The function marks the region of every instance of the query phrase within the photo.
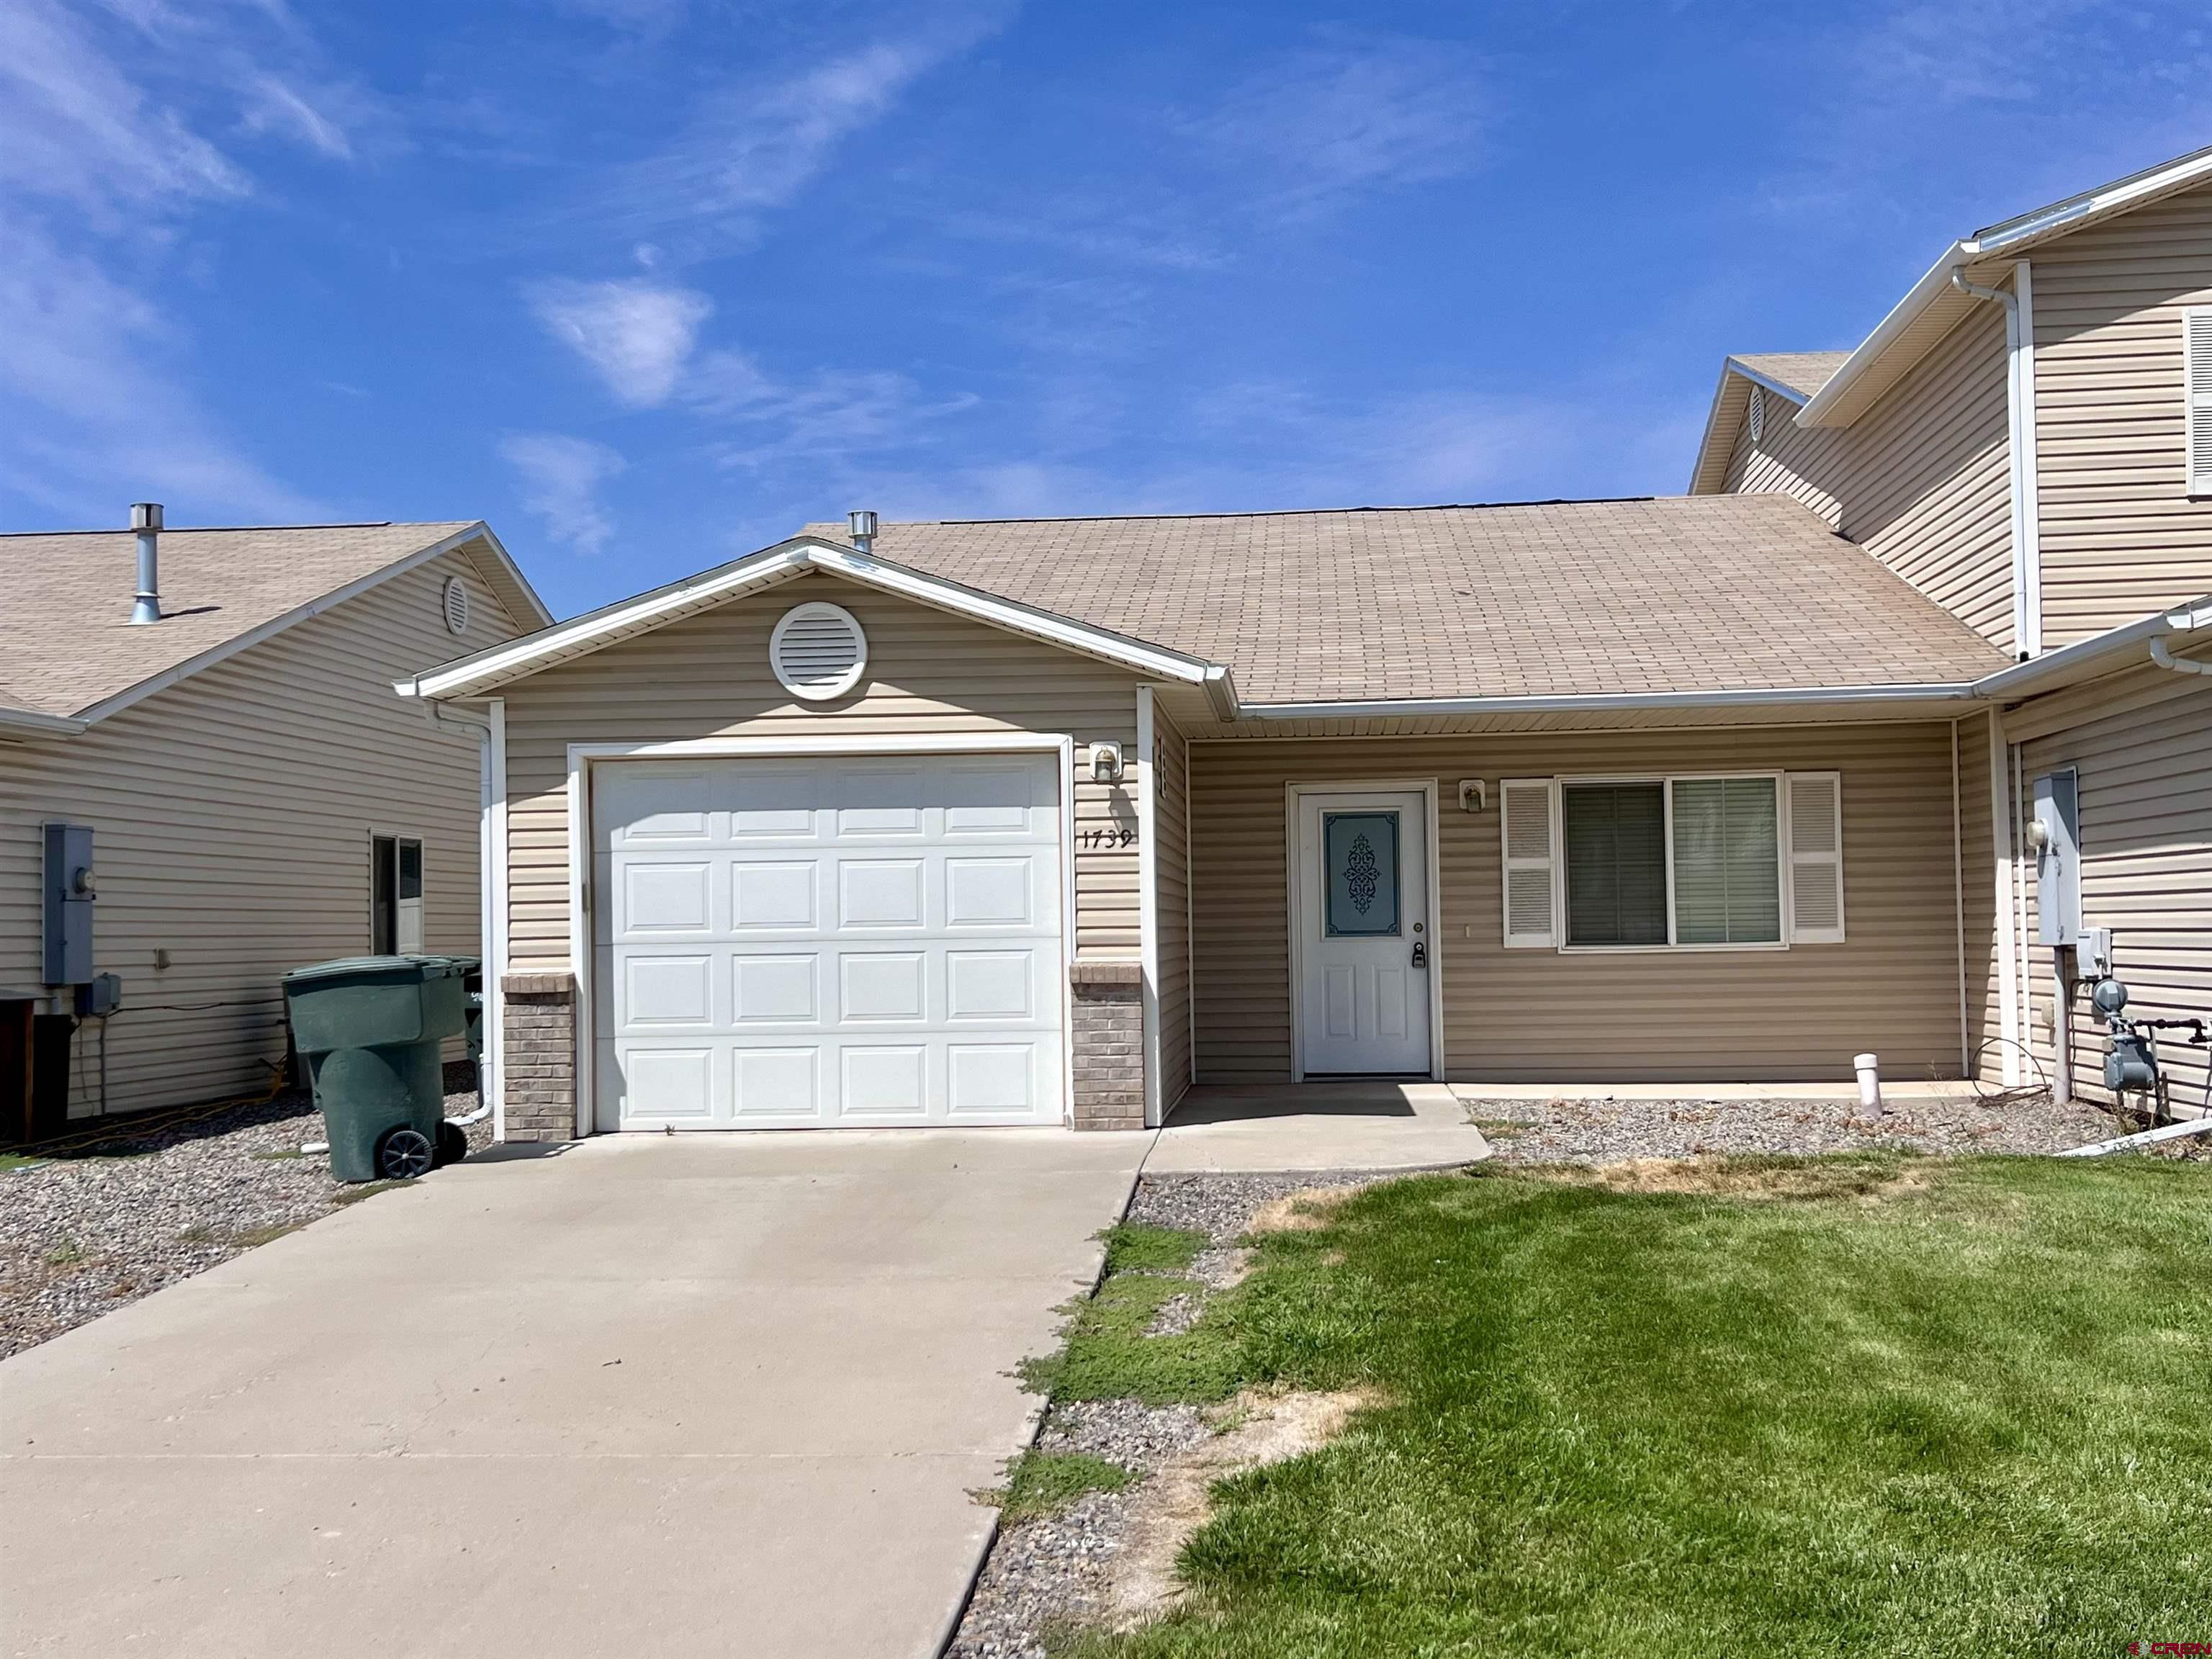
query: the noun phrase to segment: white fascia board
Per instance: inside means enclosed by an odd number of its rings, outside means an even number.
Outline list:
[[[2008,702],[2063,687],[2110,671],[2114,666],[2107,659],[2137,656],[2150,641],[2196,632],[2212,626],[2212,594],[2191,603],[2153,614],[1997,672],[1973,683],[1974,696],[1984,701]]]
[[[1290,720],[1375,717],[1423,717],[1481,714],[1854,703],[1949,702],[1969,700],[1975,695],[1972,683],[1929,683],[1841,687],[1778,688],[1622,694],[1574,694],[1358,702],[1251,704],[1242,710],[1246,719]]]
[[[76,717],[86,725],[103,720],[204,670],[252,647],[298,623],[314,617],[373,588],[477,540],[496,543],[486,524],[480,520],[450,535],[136,684],[82,711]]]
[[[1788,386],[1746,365],[1739,359],[1732,357],[1726,360],[1726,367],[1731,372],[1800,406],[1808,402],[1808,394],[1800,390]]]
[[[1829,414],[1844,395],[1931,306],[1948,296],[1958,298],[1951,286],[1951,273],[1978,258],[1971,244],[1954,242],[1896,305],[1813,397],[1806,400],[1795,418],[1796,426],[1810,428],[1832,424]]]
[[[2212,149],[2206,149],[2066,200],[1982,229],[1968,239],[1954,242],[1799,412],[1795,423],[1808,428],[1849,422],[1829,418],[1842,397],[1931,306],[1948,302],[1952,271],[2002,255],[2015,255],[2066,234],[2090,218],[2106,217],[2212,178]]]
[[[394,684],[400,695],[448,698],[479,696],[514,678],[671,619],[811,570],[817,570],[1101,659],[1158,678],[1205,685],[1217,665],[826,542],[805,538],[781,544],[690,580],[680,582]]]
[[[1969,244],[1980,258],[2014,250],[2069,229],[2085,219],[2119,212],[2158,196],[2180,191],[2212,176],[2212,146],[1981,230]]]
[[[556,619],[514,559],[487,523],[480,522],[476,527],[480,538],[489,547],[497,562],[519,589],[530,607],[530,620],[537,629],[551,625]]]
[[[510,679],[707,605],[785,578],[803,568],[806,562],[801,544],[781,544],[687,580],[670,585],[394,683],[394,689],[402,696],[463,697],[481,694]]]
[[[1717,493],[1726,461],[1725,453],[1716,455],[1715,449],[1724,423],[1733,415],[1740,419],[1742,408],[1730,396],[1733,381],[1739,377],[1733,359],[1724,359],[1723,374],[1719,379],[1696,454],[1687,494]],[[1711,473],[1714,488],[1710,493],[1702,488]]]

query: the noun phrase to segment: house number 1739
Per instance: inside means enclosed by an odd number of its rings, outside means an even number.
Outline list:
[[[1129,847],[1138,841],[1138,831],[1133,827],[1118,826],[1111,828],[1093,828],[1078,832],[1076,838],[1079,845],[1085,848]]]

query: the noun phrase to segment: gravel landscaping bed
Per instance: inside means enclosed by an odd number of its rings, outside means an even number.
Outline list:
[[[2045,1154],[2124,1133],[2131,1127],[2085,1103],[2060,1107],[2042,1097],[1896,1101],[1882,1115],[1865,1115],[1856,1099],[1745,1100],[1579,1098],[1544,1100],[1485,1098],[1462,1091],[1461,1098],[1504,1164],[1595,1164],[1642,1158],[1681,1158],[1705,1154],[1809,1154],[1892,1146],[1929,1153],[2002,1152]]]
[[[0,1171],[0,1358],[22,1351],[100,1315],[316,1219],[380,1186],[347,1188],[332,1178],[325,1155],[301,1155],[301,1146],[324,1139],[323,1123],[305,1091],[289,1091],[266,1103],[240,1106],[198,1121],[142,1130],[119,1124],[115,1138],[22,1168]],[[464,1063],[447,1067],[446,1115],[457,1118],[477,1109],[472,1070]],[[489,1145],[489,1119],[468,1128],[472,1150]]]

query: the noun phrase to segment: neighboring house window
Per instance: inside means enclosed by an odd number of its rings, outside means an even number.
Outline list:
[[[383,836],[372,836],[371,875],[372,914],[370,948],[374,954],[416,953],[422,950],[422,843],[417,839]]]
[[[2197,307],[2184,310],[2187,463],[2187,494],[2192,498],[2212,498],[2212,307]]]
[[[1501,783],[1504,942],[1509,946],[1589,950],[1746,947],[1834,942],[1844,939],[1839,776],[1832,772],[1624,779],[1509,779]]]

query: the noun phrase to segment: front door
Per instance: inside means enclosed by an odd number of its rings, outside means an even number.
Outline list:
[[[1419,792],[1300,793],[1298,796],[1298,891],[1296,907],[1302,1071],[1305,1073],[1428,1074],[1431,1066],[1430,975],[1437,971],[1428,926],[1426,797]]]

